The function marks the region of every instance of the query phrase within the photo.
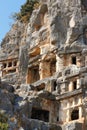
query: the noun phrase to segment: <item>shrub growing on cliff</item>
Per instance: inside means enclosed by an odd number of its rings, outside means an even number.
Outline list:
[[[36,8],[38,8],[39,4],[39,0],[27,0],[25,4],[21,6],[20,12],[18,13],[13,14],[12,18],[16,20],[20,20],[22,22],[27,22],[29,19],[31,15],[33,10]]]
[[[7,124],[8,119],[6,115],[2,113],[0,113],[0,130],[8,130],[8,122]]]

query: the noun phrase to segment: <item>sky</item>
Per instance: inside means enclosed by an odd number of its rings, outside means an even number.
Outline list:
[[[0,43],[4,37],[9,30],[10,30],[12,23],[14,23],[14,22],[11,17],[12,14],[16,12],[19,12],[20,10],[21,5],[22,5],[27,1],[25,0],[1,0],[0,3]]]

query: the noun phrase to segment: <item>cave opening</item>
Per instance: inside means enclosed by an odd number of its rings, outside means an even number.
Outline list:
[[[34,119],[43,120],[41,121],[49,122],[49,111],[36,108],[32,108],[32,113],[31,118]]]

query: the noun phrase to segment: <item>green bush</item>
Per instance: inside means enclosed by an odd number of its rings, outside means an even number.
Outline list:
[[[0,130],[8,130],[8,124],[6,123],[1,123],[0,121]]]
[[[8,130],[8,122],[7,124],[8,119],[6,115],[2,113],[0,113],[0,130]]]

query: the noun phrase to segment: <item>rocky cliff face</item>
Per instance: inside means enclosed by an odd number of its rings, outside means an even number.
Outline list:
[[[41,0],[40,3],[41,3],[38,9],[34,10],[28,24],[21,23],[20,21],[16,21],[13,25],[11,29],[6,35],[1,44],[0,57],[0,74],[1,78],[0,91],[0,109],[9,115],[9,130],[71,130],[79,130],[77,129],[86,130],[87,128],[87,121],[86,112],[87,106],[87,95],[86,93],[87,89],[86,85],[87,69],[87,30],[87,13],[86,0],[51,0]]]

